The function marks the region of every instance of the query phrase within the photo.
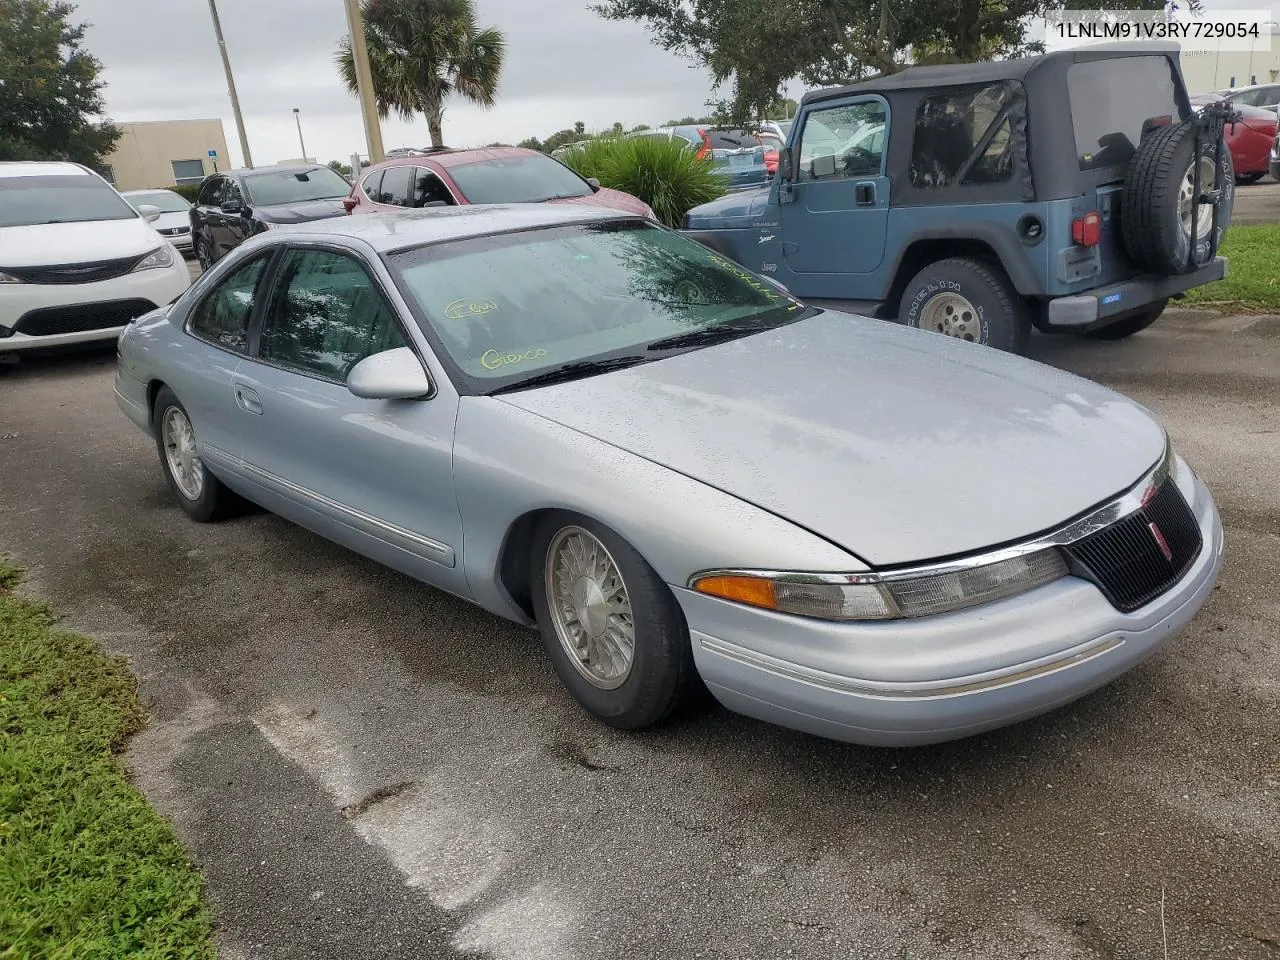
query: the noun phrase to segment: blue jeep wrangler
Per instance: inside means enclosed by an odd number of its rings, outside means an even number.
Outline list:
[[[693,208],[683,228],[695,240],[780,283],[809,303],[880,317],[1020,353],[1026,349],[1031,328],[1119,340],[1152,324],[1172,297],[1225,276],[1226,261],[1215,253],[1230,220],[1234,178],[1221,127],[1231,119],[1230,108],[1193,113],[1181,74],[1176,44],[1077,49],[1005,62],[922,67],[804,96],[772,184]]]

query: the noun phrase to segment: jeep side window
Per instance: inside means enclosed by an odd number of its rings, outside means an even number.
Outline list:
[[[813,110],[807,115],[801,135],[798,181],[874,177],[880,175],[886,138],[886,116],[884,104],[877,100]]]
[[[923,188],[939,188],[965,184],[989,184],[1007,181],[1013,174],[1013,142],[1008,110],[1011,98],[1008,88],[1002,82],[926,97],[921,100],[916,112],[910,171],[912,185]]]

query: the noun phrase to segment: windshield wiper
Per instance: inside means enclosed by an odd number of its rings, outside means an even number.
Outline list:
[[[749,323],[728,322],[694,331],[678,334],[652,342],[646,348],[651,351],[659,351],[687,347],[704,346],[736,339],[757,332],[771,328],[774,324],[762,324],[756,320]]]
[[[630,355],[596,360],[576,361],[564,364],[522,380],[490,390],[489,395],[578,379],[596,374],[624,368],[647,362],[653,358],[640,355]]]

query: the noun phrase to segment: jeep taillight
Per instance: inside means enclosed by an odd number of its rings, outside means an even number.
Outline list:
[[[1087,247],[1099,246],[1101,239],[1101,216],[1096,212],[1090,212],[1081,217],[1075,219],[1072,223],[1072,240],[1075,244]]]

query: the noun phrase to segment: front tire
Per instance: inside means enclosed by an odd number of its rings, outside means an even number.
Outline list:
[[[927,265],[910,281],[902,296],[899,318],[906,325],[1022,355],[1028,351],[1031,324],[1025,305],[1000,269],[971,258],[947,258]]]
[[[559,513],[545,517],[535,530],[530,560],[532,601],[539,629],[557,675],[581,705],[604,723],[619,729],[638,729],[656,724],[674,711],[686,697],[695,676],[688,630],[682,611],[668,587],[637,551],[606,526],[571,514]]]
[[[214,262],[209,242],[207,238],[200,236],[195,240],[194,247],[194,254],[201,268],[202,272],[208,271],[213,266]]]
[[[162,468],[167,482],[183,510],[193,519],[200,522],[209,522],[227,516],[234,508],[237,498],[208,469],[200,458],[198,445],[188,414],[174,393],[167,387],[162,387],[157,395],[153,409],[153,426]]]

